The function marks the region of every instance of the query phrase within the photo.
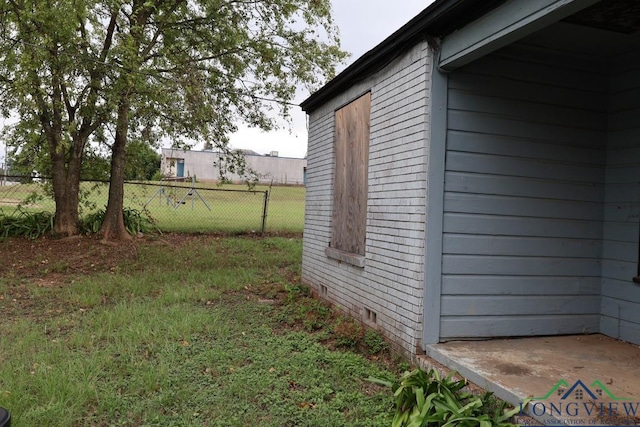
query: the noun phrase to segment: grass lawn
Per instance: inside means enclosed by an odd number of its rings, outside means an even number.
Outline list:
[[[390,392],[363,380],[370,375],[392,379],[384,342],[310,297],[299,281],[301,238],[261,238],[164,235],[110,248],[86,238],[64,241],[28,241],[12,239],[0,241],[0,361],[0,405],[9,409],[14,417],[12,426],[260,426],[387,426],[391,423],[393,399]],[[364,356],[349,350],[355,347],[364,351]]]
[[[265,191],[270,190],[267,213],[266,230],[271,231],[303,232],[304,218],[305,187],[277,187],[257,186],[254,192],[248,191],[245,185],[225,185],[221,186],[211,183],[196,183],[197,192],[190,191],[190,183],[172,183],[165,187],[140,184],[125,184],[125,206],[141,210],[146,207],[151,217],[155,219],[160,230],[164,232],[209,232],[213,231],[236,232],[259,231],[262,226],[262,217]],[[16,205],[32,194],[43,194],[42,187],[36,184],[19,184],[7,186],[0,186],[0,209],[8,215],[15,210]],[[84,182],[81,188],[88,206],[83,207],[83,213],[88,213],[95,209],[104,207],[107,203],[108,185]],[[55,206],[51,198],[42,198],[26,205],[25,209],[36,211],[55,211]]]

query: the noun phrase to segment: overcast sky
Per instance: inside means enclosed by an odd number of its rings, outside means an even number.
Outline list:
[[[378,44],[427,7],[434,0],[398,0],[390,2],[389,0],[332,0],[334,19],[340,31],[342,49],[351,53],[351,57],[347,61],[340,69],[341,70]],[[231,138],[232,145],[236,148],[251,149],[263,154],[278,150],[280,156],[297,157],[304,157],[307,150],[306,116],[299,108],[295,108],[293,114],[293,132],[285,131],[266,133],[253,129],[243,129]],[[4,162],[4,145],[0,143],[0,163]],[[302,94],[298,102],[303,100],[310,94]]]
[[[342,48],[352,54],[343,68],[351,63],[378,44],[427,7],[434,0],[398,0],[394,1],[384,0],[332,0],[334,19],[340,30]],[[236,148],[251,149],[263,154],[278,150],[280,156],[297,157],[304,157],[307,149],[307,135],[305,114],[297,107],[293,114],[294,123],[292,133],[285,131],[266,133],[253,129],[244,129],[232,136],[231,143]],[[304,94],[298,101],[304,100],[308,94]]]

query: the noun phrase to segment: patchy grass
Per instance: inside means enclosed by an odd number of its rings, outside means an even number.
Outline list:
[[[297,238],[269,238],[192,236],[181,238],[166,236],[136,243],[134,248],[107,248],[117,260],[104,263],[105,249],[94,242],[70,240],[66,252],[48,246],[54,243],[6,240],[2,248],[9,257],[18,257],[29,251],[40,251],[31,261],[11,259],[0,265],[0,287],[0,405],[12,411],[13,426],[99,426],[108,425],[237,426],[256,425],[285,426],[388,426],[393,416],[393,398],[388,391],[365,381],[367,377],[394,378],[391,360],[380,337],[339,316],[327,306],[311,297],[308,289],[299,283],[301,240]]]

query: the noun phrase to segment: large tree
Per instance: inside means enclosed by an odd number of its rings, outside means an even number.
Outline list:
[[[4,112],[17,111],[23,120],[38,124],[34,134],[47,141],[56,193],[56,231],[72,235],[77,221],[77,192],[83,151],[92,140],[109,144],[111,151],[111,170],[109,200],[102,231],[106,238],[123,238],[127,235],[122,222],[123,185],[129,140],[156,142],[161,138],[207,141],[228,154],[227,138],[241,121],[266,130],[275,128],[282,117],[287,117],[298,87],[317,85],[332,75],[334,65],[345,56],[338,48],[337,31],[331,20],[329,0],[96,0],[92,1],[14,0],[0,6],[0,82],[4,96],[12,99]]]
[[[105,31],[98,16],[88,13],[96,5],[90,1],[10,0],[0,3],[0,107],[5,117],[16,114],[20,117],[20,125],[15,127],[17,134],[14,140],[23,142],[30,152],[46,151],[49,157],[45,163],[50,164],[56,207],[54,231],[60,234],[72,235],[78,232],[78,215],[79,185],[82,161],[90,136],[107,120],[109,106],[102,97],[107,56],[112,44],[115,24]],[[97,54],[87,57],[80,54],[87,43],[95,45]],[[81,27],[89,21],[95,24],[90,38]]]

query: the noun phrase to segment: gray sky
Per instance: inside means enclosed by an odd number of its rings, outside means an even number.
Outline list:
[[[352,54],[347,63],[341,70],[378,44],[427,7],[434,0],[332,0],[334,19],[340,30],[342,48]],[[307,150],[307,136],[305,115],[299,108],[293,112],[293,128],[291,134],[287,131],[265,133],[255,129],[242,129],[231,138],[232,145],[236,148],[242,148],[251,149],[262,154],[272,151],[278,151],[280,156],[297,157],[304,157]],[[304,100],[308,94],[303,94],[299,101]]]
[[[378,44],[427,7],[434,0],[332,0],[334,19],[340,30],[342,48],[352,54],[340,71]],[[297,157],[304,157],[307,150],[307,142],[306,119],[305,114],[297,107],[293,113],[293,126],[292,131],[282,131],[267,133],[254,129],[243,128],[230,139],[233,147],[238,148],[251,149],[263,154],[278,150],[280,156]],[[0,142],[0,163],[4,162],[4,145]],[[308,94],[302,94],[298,101],[304,100]]]
[[[386,0],[332,0],[334,18],[340,30],[341,40],[343,49],[352,53],[349,63],[354,61],[369,50],[374,47],[427,7],[434,0],[398,0],[394,1]]]

